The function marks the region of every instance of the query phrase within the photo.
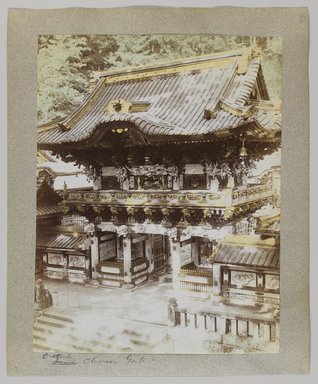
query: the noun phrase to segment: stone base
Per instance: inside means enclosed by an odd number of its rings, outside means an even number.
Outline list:
[[[152,274],[149,274],[147,280],[150,281],[156,281],[159,279],[157,277]]]
[[[223,304],[224,300],[224,297],[220,295],[216,296],[212,294],[211,297],[212,301],[216,303],[220,303],[222,302]]]
[[[87,287],[95,288],[99,288],[100,284],[98,280],[92,280],[88,281],[85,285]]]
[[[127,289],[131,289],[135,287],[134,284],[130,283],[124,283],[122,286],[122,288]]]

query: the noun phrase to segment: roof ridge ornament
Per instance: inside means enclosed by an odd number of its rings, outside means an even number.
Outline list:
[[[107,112],[110,113],[126,113],[141,112],[145,112],[149,109],[150,103],[145,101],[129,101],[124,99],[118,98],[120,99],[115,99],[109,102],[107,106],[106,107]]]
[[[261,52],[262,52],[261,48],[257,45],[256,45],[252,47],[246,53],[239,57],[237,69],[236,73],[239,75],[245,75],[248,69],[249,64],[252,60],[257,58],[261,56]]]

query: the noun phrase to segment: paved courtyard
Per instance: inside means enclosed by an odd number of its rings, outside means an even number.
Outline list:
[[[54,350],[73,352],[97,352],[161,353],[180,353],[243,352],[239,347],[225,347],[213,341],[211,333],[192,328],[170,327],[167,324],[168,315],[167,306],[169,298],[173,297],[178,300],[179,308],[190,308],[194,310],[224,310],[224,303],[212,303],[212,298],[207,295],[173,290],[171,283],[157,281],[149,282],[142,286],[129,290],[118,288],[94,288],[78,284],[71,284],[67,282],[45,279],[44,284],[51,292],[53,300],[52,312],[63,314],[71,318],[74,323],[65,323],[63,328],[56,328],[55,332],[47,336],[47,344]],[[244,306],[244,313],[248,312],[256,314],[257,310],[253,306],[249,307]],[[232,310],[240,311],[240,307],[232,303],[226,305],[227,311],[232,305]]]

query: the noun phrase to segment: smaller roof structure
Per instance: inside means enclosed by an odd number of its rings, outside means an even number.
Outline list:
[[[62,200],[61,196],[55,191],[54,191],[52,187],[45,178],[37,178],[37,194],[36,217],[38,219],[44,219],[53,218],[61,215],[62,213],[61,208],[60,210],[59,204]]]
[[[63,213],[62,212],[58,204],[58,203],[42,201],[41,201],[37,204],[36,211],[37,218],[46,218],[54,216],[59,216]]]
[[[262,268],[275,269],[279,268],[279,252],[278,242],[273,239],[262,240],[257,236],[247,239],[251,236],[227,236],[224,241],[218,252],[214,261],[216,263],[234,265],[254,267]]]
[[[77,250],[83,241],[83,235],[63,234],[43,234],[38,237],[36,242],[37,248],[57,249],[60,250]]]
[[[269,206],[259,210],[254,213],[253,216],[257,221],[257,226],[255,230],[255,233],[259,234],[263,237],[280,237],[280,208],[274,208]]]

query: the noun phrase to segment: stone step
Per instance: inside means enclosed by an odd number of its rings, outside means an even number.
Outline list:
[[[51,318],[57,320],[63,321],[69,323],[73,323],[73,320],[71,316],[70,315],[57,312],[56,312],[53,310],[48,310],[43,312],[42,318],[46,317],[47,318]]]
[[[63,328],[71,323],[68,323],[63,320],[59,320],[54,318],[46,317],[39,317],[41,318],[37,318],[37,324],[46,325],[55,328]]]
[[[134,338],[131,338],[130,341],[135,345],[145,347],[150,347],[154,345],[150,343],[149,342],[138,338],[139,339]]]
[[[36,351],[50,351],[51,349],[45,344],[38,342],[34,342],[33,345],[33,350]]]
[[[46,338],[45,333],[37,330],[33,330],[33,339],[36,340],[46,341]]]
[[[35,326],[33,327],[34,331],[39,332],[53,334],[54,332],[54,328],[51,327],[44,324],[37,324],[39,323],[33,325]]]

